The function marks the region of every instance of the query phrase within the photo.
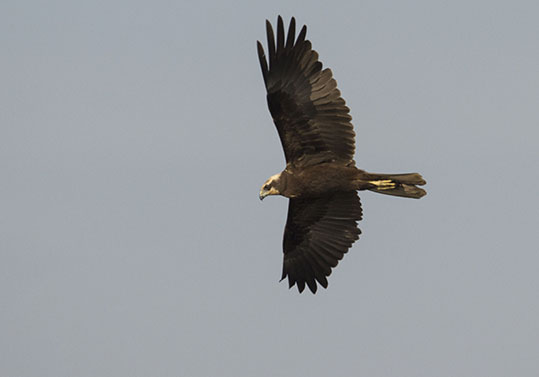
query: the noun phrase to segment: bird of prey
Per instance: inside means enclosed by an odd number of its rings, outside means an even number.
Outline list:
[[[325,289],[328,285],[327,278],[361,233],[356,223],[362,218],[362,210],[357,190],[368,190],[379,193],[410,198],[420,198],[427,193],[417,186],[426,183],[419,173],[397,174],[381,174],[369,173],[356,167],[354,159],[355,147],[355,135],[349,111],[329,68],[323,69],[317,53],[306,38],[306,26],[302,27],[296,38],[295,18],[291,19],[286,37],[282,18],[278,16],[276,36],[270,22],[266,21],[268,52],[267,57],[261,42],[257,42],[258,54],[267,93],[267,103],[281,141],[286,161],[286,168],[280,173],[272,176],[263,185],[258,196],[261,200],[269,195],[281,195],[290,199],[283,241],[284,261],[281,281],[288,276],[289,288],[296,284],[300,294],[307,286],[314,294],[317,290],[317,282]]]

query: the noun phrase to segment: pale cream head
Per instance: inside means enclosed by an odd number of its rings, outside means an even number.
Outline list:
[[[262,187],[260,191],[259,196],[260,200],[263,200],[266,196],[273,195],[279,195],[280,193],[278,189],[276,187],[279,180],[281,173],[274,175],[267,180]]]

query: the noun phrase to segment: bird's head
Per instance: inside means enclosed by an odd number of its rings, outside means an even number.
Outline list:
[[[263,200],[266,196],[273,195],[277,195],[281,194],[281,193],[279,189],[280,178],[280,174],[278,174],[271,177],[265,182],[260,191],[259,196],[260,200]]]

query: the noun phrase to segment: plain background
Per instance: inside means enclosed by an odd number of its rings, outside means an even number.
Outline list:
[[[539,3],[535,1],[266,1],[27,1],[3,0],[0,6],[0,331],[0,375],[8,377],[111,376],[428,376],[537,376],[539,372],[539,278],[538,274],[539,176]],[[265,18],[275,22],[278,13],[308,26],[308,36],[326,66],[331,67],[354,118],[358,144],[357,165],[373,172],[421,172],[427,180],[428,195],[420,201],[363,193],[362,235],[329,279],[329,289],[300,295],[279,281],[282,260],[281,243],[288,202],[283,198],[257,199],[262,182],[285,167],[280,144],[268,111],[254,42],[265,39]]]

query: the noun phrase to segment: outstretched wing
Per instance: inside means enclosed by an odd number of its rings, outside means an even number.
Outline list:
[[[276,42],[271,24],[266,20],[269,63],[261,43],[257,42],[259,58],[266,88],[269,108],[280,137],[287,163],[299,166],[307,166],[328,161],[341,161],[346,164],[353,162],[355,147],[355,135],[348,109],[329,68],[322,69],[322,64],[318,59],[318,53],[312,49],[311,42],[305,39],[306,25],[302,28],[296,39],[295,32],[295,18],[291,19],[286,41],[282,17],[278,16]]]
[[[359,197],[356,192],[338,192],[331,195],[318,198],[290,199],[289,204],[288,217],[285,229],[283,242],[284,256],[282,279],[288,276],[289,288],[296,284],[300,293],[304,290],[306,283],[312,292],[316,294],[317,286],[316,281],[326,289],[328,284],[327,278],[331,273],[331,269],[335,267],[354,242],[358,239],[361,232],[356,223],[362,218],[362,210]]]

